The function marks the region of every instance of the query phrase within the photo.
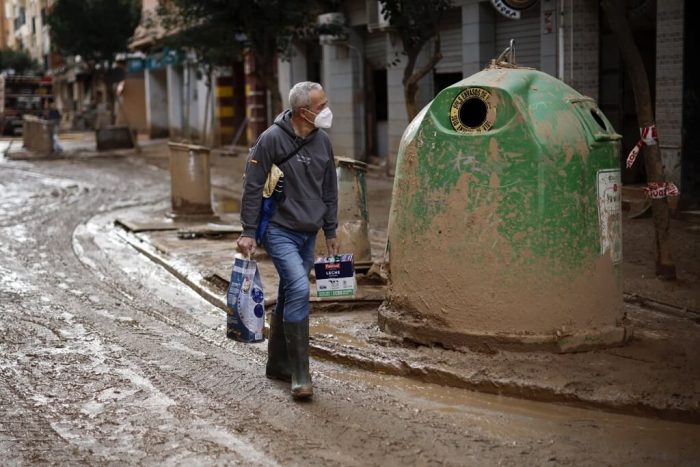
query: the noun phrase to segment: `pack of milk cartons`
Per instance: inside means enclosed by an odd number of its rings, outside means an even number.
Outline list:
[[[342,255],[319,257],[314,264],[314,268],[316,277],[317,295],[319,298],[326,297],[337,297],[354,296],[356,292],[356,284],[353,257],[353,254],[340,254]]]

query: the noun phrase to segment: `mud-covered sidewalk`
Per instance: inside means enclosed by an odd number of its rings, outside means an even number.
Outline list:
[[[511,352],[489,347],[448,350],[438,347],[419,346],[380,331],[377,324],[377,309],[383,298],[382,278],[358,274],[359,289],[356,299],[330,302],[312,297],[311,344],[315,356],[384,373],[411,377],[424,381],[498,394],[598,408],[606,410],[698,423],[700,419],[700,360],[694,356],[700,345],[700,314],[698,310],[700,291],[700,257],[696,224],[685,220],[673,220],[673,235],[679,280],[671,283],[657,280],[653,273],[653,235],[651,219],[642,217],[623,221],[626,314],[634,329],[634,337],[625,347],[571,354],[555,354],[540,352]],[[130,208],[114,213],[114,226],[121,238],[163,266],[222,310],[221,329],[224,333],[225,292],[240,226],[237,213],[244,156],[233,152],[220,152],[212,155],[213,199],[218,218],[209,222],[177,222],[167,217],[168,203]],[[370,220],[370,236],[374,260],[382,260],[392,181],[377,170],[368,174],[367,185]],[[257,256],[266,289],[268,306],[274,302],[278,281],[271,262],[263,250]],[[156,165],[167,168],[167,152],[153,148],[141,155]]]

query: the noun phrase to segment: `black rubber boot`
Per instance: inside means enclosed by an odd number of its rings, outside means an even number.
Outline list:
[[[313,390],[310,372],[309,371],[309,318],[297,323],[289,322],[284,322],[284,327],[288,353],[292,371],[292,384],[291,391],[294,399],[309,399],[313,394]]]
[[[281,317],[273,312],[270,317],[270,327],[268,339],[268,358],[266,368],[266,377],[272,379],[276,379],[290,382],[292,373],[288,354],[283,322]]]

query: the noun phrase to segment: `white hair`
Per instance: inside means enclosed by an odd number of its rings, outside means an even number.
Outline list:
[[[310,105],[310,100],[309,93],[314,90],[323,91],[323,87],[318,83],[309,81],[305,81],[297,83],[293,86],[289,93],[289,105],[293,112],[296,109]]]

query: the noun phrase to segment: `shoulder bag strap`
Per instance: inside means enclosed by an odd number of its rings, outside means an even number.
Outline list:
[[[279,167],[290,159],[297,154],[300,149],[310,141],[310,139],[306,138],[288,154],[284,158],[283,160],[275,164]],[[288,130],[278,123],[276,122],[274,123],[292,137]]]

